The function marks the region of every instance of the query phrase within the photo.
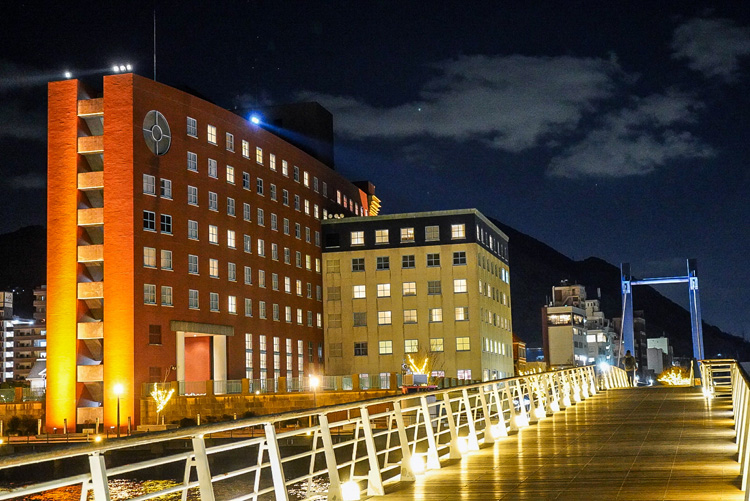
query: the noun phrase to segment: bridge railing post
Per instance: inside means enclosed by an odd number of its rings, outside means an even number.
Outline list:
[[[411,451],[409,445],[404,418],[400,401],[394,401],[394,413],[400,445],[402,453],[401,466],[401,480],[411,482],[417,480],[411,464]]]
[[[370,419],[369,412],[366,406],[361,406],[360,411],[361,421],[369,464],[367,494],[370,496],[380,496],[384,495],[384,488],[382,480],[380,464],[377,455],[377,451],[372,430],[372,425]]]
[[[428,443],[427,464],[427,469],[440,469],[441,467],[434,433],[432,425],[431,416],[429,411],[429,407],[426,396],[420,397],[421,408],[423,416],[426,435]]]
[[[479,450],[478,438],[477,437],[476,430],[467,389],[463,387],[462,392],[462,400],[464,407],[465,417],[467,421],[467,425],[469,429],[469,433],[467,437],[468,442],[467,447],[469,451]]]
[[[91,488],[94,493],[94,501],[110,501],[110,494],[108,486],[108,480],[104,456],[103,456],[98,452],[94,452],[88,456],[89,464],[91,475]]]
[[[274,490],[276,501],[288,501],[288,496],[285,481],[285,477],[281,460],[281,456],[277,438],[275,428],[273,423],[266,423],[264,426],[267,448],[272,475]],[[201,487],[201,500],[207,499],[213,501],[213,492],[210,498],[203,498],[203,492]],[[206,467],[209,465],[206,460]],[[210,473],[208,478],[210,483]]]
[[[445,418],[448,424],[450,436],[450,459],[460,459],[462,456],[459,445],[457,429],[452,409],[449,390],[443,393],[443,408],[445,412]],[[441,420],[442,418],[442,412],[441,414]]]
[[[480,405],[482,410],[485,428],[484,431],[484,444],[490,444],[494,443],[495,439],[492,422],[491,421],[490,414],[486,399],[484,390],[484,386],[479,386],[478,390],[478,394]]]
[[[333,445],[328,418],[324,413],[318,416],[319,421],[320,435],[323,443],[324,455],[328,472],[329,482],[328,493],[327,497],[328,501],[342,501],[344,496],[342,495],[340,477],[338,471],[338,466]]]

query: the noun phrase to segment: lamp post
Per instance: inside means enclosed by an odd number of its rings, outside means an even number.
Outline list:
[[[317,408],[316,395],[316,390],[320,383],[320,380],[318,376],[311,376],[310,379],[310,385],[313,391],[314,401],[314,408]],[[310,417],[310,422],[309,424],[311,428],[312,426],[312,414]]]
[[[120,436],[120,397],[124,390],[123,385],[118,383],[114,387],[114,392],[117,397],[117,407],[116,428],[117,426],[116,435],[118,439]]]

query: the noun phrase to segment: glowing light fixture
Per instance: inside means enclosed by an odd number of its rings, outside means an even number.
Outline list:
[[[310,385],[313,390],[317,389],[320,383],[320,381],[319,377],[315,376],[311,376],[310,381]]]
[[[112,68],[113,72],[118,73],[128,71],[132,71],[133,66],[132,65],[128,63],[129,64],[114,64]]]
[[[252,123],[257,125],[260,124],[260,118],[256,115],[252,115],[254,116],[251,116],[250,120]]]
[[[417,474],[424,474],[426,470],[425,461],[422,455],[413,454],[411,458],[410,464],[414,473]]]
[[[459,437],[458,440],[458,447],[459,451],[462,455],[467,453],[469,450],[468,443],[468,439],[465,437]]]
[[[72,78],[72,73],[70,71],[66,71],[64,72],[64,76],[67,80],[68,79]]]
[[[606,372],[607,371],[610,369],[610,364],[606,362],[601,362],[599,365],[599,367],[602,372]]]
[[[103,440],[102,439],[101,435],[96,435],[94,438],[94,442],[97,443],[99,443]]]
[[[358,483],[354,481],[347,481],[341,487],[343,499],[345,501],[356,501],[360,500],[360,488]]]

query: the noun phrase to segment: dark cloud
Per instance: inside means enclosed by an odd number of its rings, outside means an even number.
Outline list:
[[[679,26],[675,31],[671,46],[673,50],[673,59],[687,60],[689,69],[703,73],[706,77],[718,77],[730,82],[736,79],[741,58],[750,55],[750,28],[738,26],[733,21],[726,19],[693,19]]]

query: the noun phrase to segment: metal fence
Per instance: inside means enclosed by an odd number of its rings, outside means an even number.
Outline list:
[[[183,481],[136,498],[140,501],[179,492],[184,500],[189,490],[195,490],[203,501],[215,500],[215,490],[228,483],[243,481],[243,494],[232,497],[233,501],[267,499],[288,500],[288,491],[294,486],[305,499],[358,499],[359,494],[382,495],[388,482],[410,482],[426,470],[440,468],[442,458],[458,458],[519,428],[529,425],[595,394],[598,389],[628,386],[624,371],[614,367],[597,378],[593,366],[588,366],[411,394],[378,398],[304,411],[297,411],[142,435],[34,454],[0,459],[0,471],[50,461],[78,457],[87,458],[86,465],[76,472],[66,468],[67,477],[14,487],[11,491],[0,493],[0,500],[12,499],[71,485],[82,485],[82,500],[92,490],[96,501],[109,500],[109,480],[148,471],[152,476],[155,467],[170,464],[184,471]],[[117,451],[147,447],[170,451],[179,450],[175,442],[187,448],[181,452],[118,466],[108,466],[104,457]],[[12,477],[13,470],[0,473]]]

